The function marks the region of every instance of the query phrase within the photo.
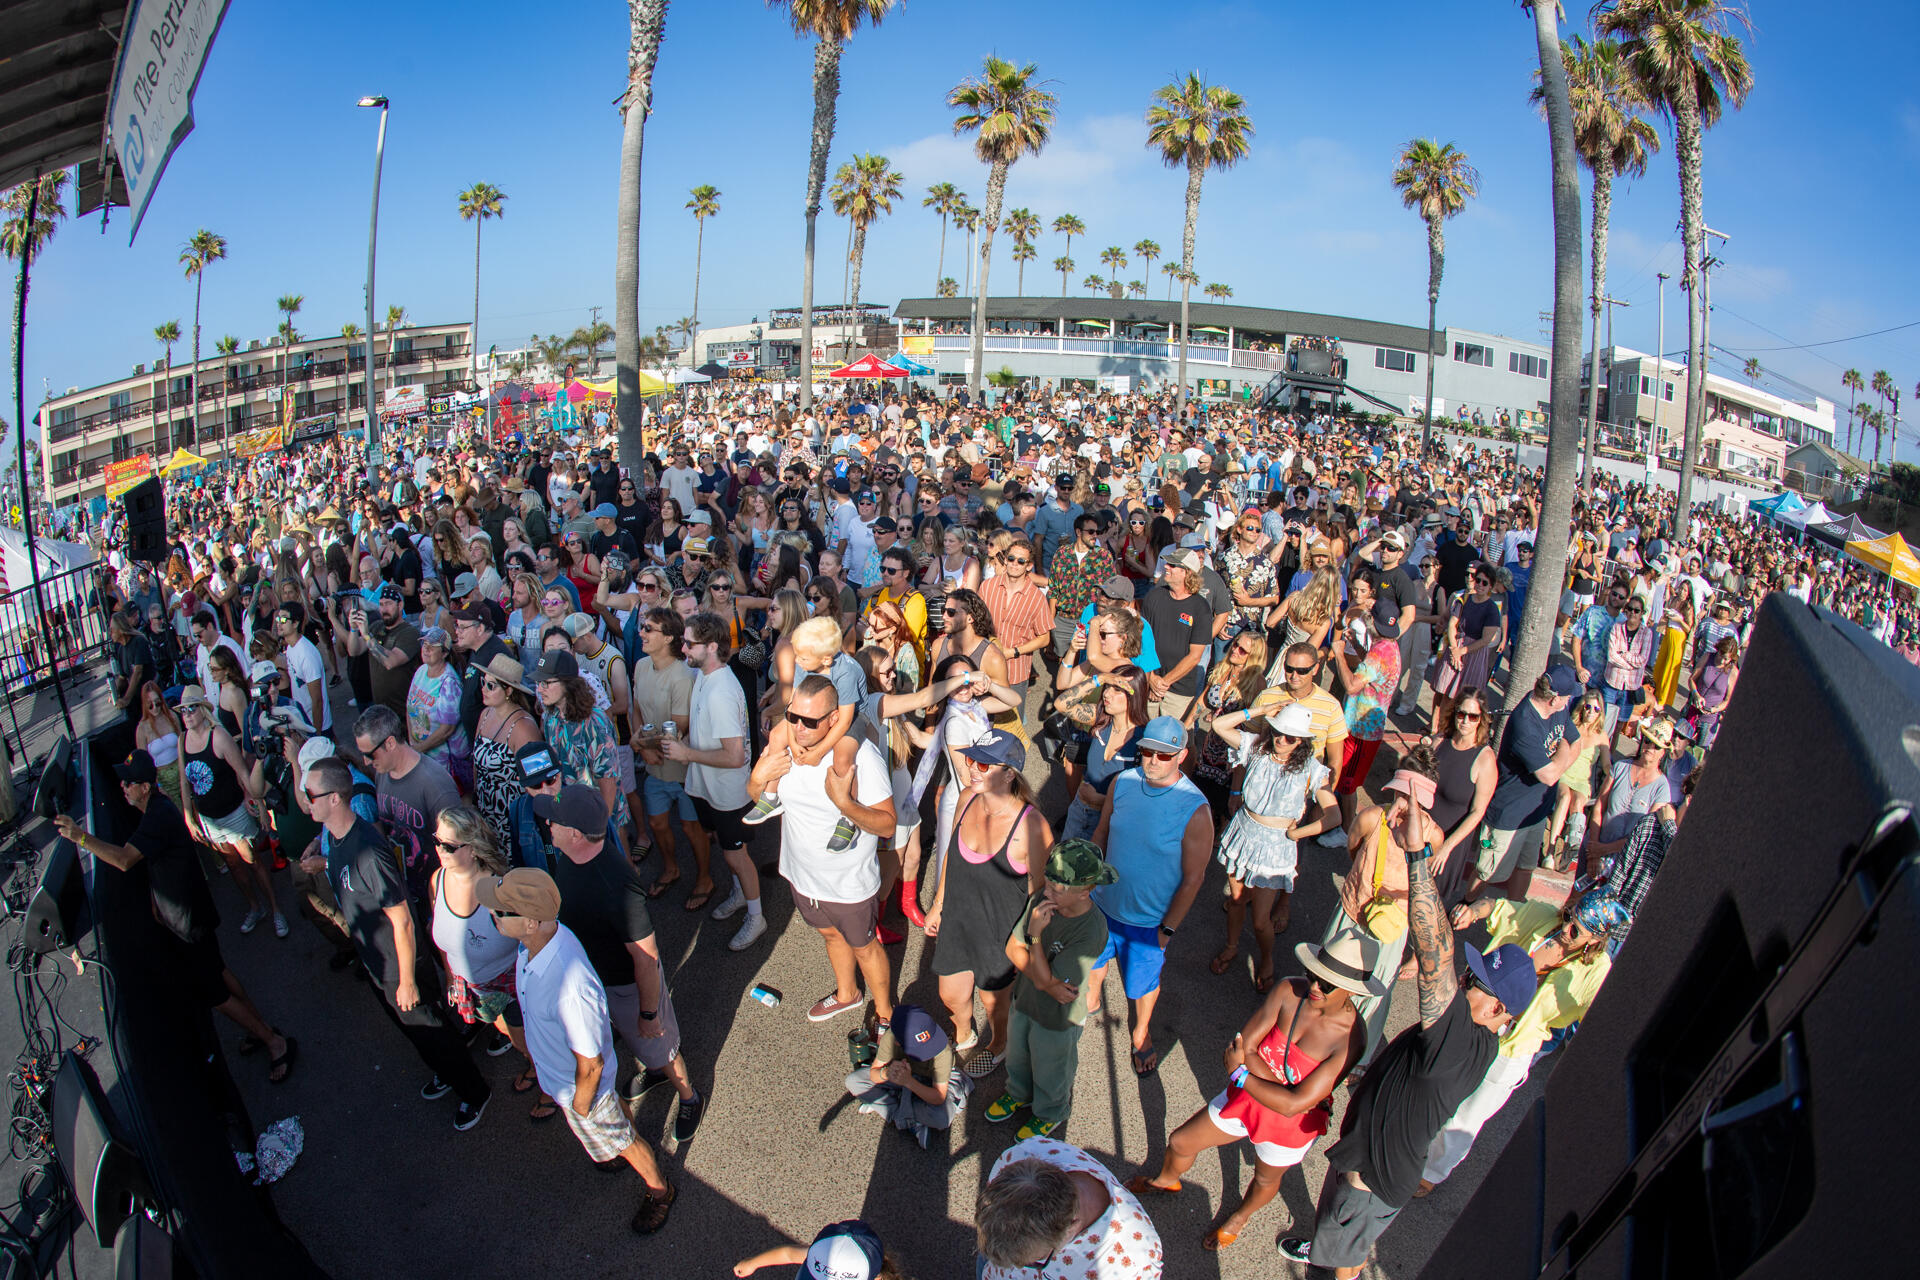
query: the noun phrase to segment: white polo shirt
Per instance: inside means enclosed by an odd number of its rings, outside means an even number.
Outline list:
[[[606,992],[576,936],[562,924],[553,939],[534,957],[521,945],[516,956],[516,994],[524,1022],[525,1041],[542,1089],[563,1106],[570,1106],[575,1092],[576,1055],[599,1058],[602,1065],[595,1101],[614,1092],[618,1067]]]

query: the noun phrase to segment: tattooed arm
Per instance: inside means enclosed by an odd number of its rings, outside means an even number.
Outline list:
[[[1409,886],[1409,937],[1417,962],[1420,1019],[1423,1028],[1432,1028],[1456,997],[1458,982],[1454,966],[1453,931],[1438,894],[1429,862],[1429,849],[1443,834],[1426,814],[1409,805],[1408,810],[1392,833],[1406,851]]]

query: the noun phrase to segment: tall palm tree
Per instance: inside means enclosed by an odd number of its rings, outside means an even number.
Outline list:
[[[1057,216],[1051,225],[1054,232],[1061,234],[1065,237],[1065,243],[1062,260],[1070,260],[1071,250],[1071,239],[1076,235],[1085,235],[1085,224],[1075,215],[1068,213]],[[1066,279],[1063,271],[1063,282],[1062,297],[1066,294]]]
[[[1870,404],[1862,400],[1854,405],[1851,411],[1851,416],[1859,420],[1859,427],[1857,445],[1857,453],[1863,456],[1865,451],[1868,420],[1872,411]]]
[[[1717,123],[1726,107],[1738,109],[1753,85],[1753,73],[1734,27],[1747,27],[1745,12],[1729,0],[1617,0],[1594,14],[1595,34],[1616,38],[1643,94],[1672,124],[1681,198],[1681,226],[1684,262],[1680,283],[1688,298],[1688,346],[1684,441],[1678,485],[1678,527],[1683,528],[1690,512],[1693,478],[1705,416],[1707,350],[1705,289],[1700,287],[1705,253],[1702,170],[1703,133]]]
[[[598,347],[617,337],[615,331],[607,322],[597,320],[576,329],[571,338],[572,344],[587,356],[588,377],[598,377],[597,353]]]
[[[1227,171],[1248,153],[1254,129],[1241,96],[1222,85],[1208,85],[1197,72],[1157,90],[1146,114],[1148,148],[1157,150],[1168,167],[1188,170],[1182,249],[1182,296],[1180,346],[1178,360],[1179,405],[1183,411],[1188,397],[1186,372],[1195,235],[1203,175],[1209,167]]]
[[[943,277],[936,286],[936,297],[949,298],[957,297],[959,293],[959,284],[953,277]]]
[[[974,236],[980,226],[981,210],[974,208],[963,194],[954,208],[952,216],[956,229],[966,232],[967,242],[964,272],[966,293],[972,296]]]
[[[1433,340],[1437,303],[1444,267],[1444,221],[1464,209],[1466,201],[1478,194],[1479,176],[1465,154],[1450,143],[1442,144],[1429,139],[1414,139],[1404,147],[1392,176],[1393,185],[1400,191],[1405,207],[1417,211],[1427,224],[1429,255],[1427,368],[1423,442],[1430,442],[1432,430]],[[1559,64],[1559,77],[1564,77],[1564,65]]]
[[[292,323],[293,317],[299,313],[304,302],[304,295],[291,294],[279,296],[274,307],[284,318],[278,330],[284,342],[281,360],[281,375],[280,384],[283,390],[287,385],[290,361],[290,346],[297,338]]]
[[[1091,295],[1097,296],[1101,292],[1107,288],[1107,280],[1095,273],[1090,273],[1082,280],[1083,287],[1087,289]]]
[[[1862,404],[1862,409],[1866,410],[1863,418],[1866,428],[1872,431],[1874,440],[1874,447],[1872,459],[1872,471],[1877,472],[1880,468],[1881,449],[1887,420],[1884,411]]]
[[[1178,261],[1169,260],[1163,264],[1161,270],[1168,280],[1168,290],[1167,299],[1171,300],[1173,284],[1180,280],[1184,273]]]
[[[1111,296],[1117,301],[1124,296],[1124,285],[1120,278],[1120,273],[1126,267],[1128,260],[1125,250],[1120,246],[1110,246],[1099,255],[1102,264],[1112,269],[1113,273],[1108,283],[1108,289]]]
[[[481,269],[481,229],[486,219],[503,217],[506,194],[490,183],[480,182],[460,193],[458,203],[459,217],[475,223],[474,313],[472,336],[470,343],[470,384],[478,389],[478,333]]]
[[[1068,277],[1076,268],[1076,263],[1072,258],[1062,255],[1053,261],[1053,269],[1061,273],[1063,282],[1062,287],[1062,298],[1066,296]]]
[[[1750,357],[1743,366],[1743,376],[1747,378],[1752,386],[1757,387],[1757,382],[1763,371],[1762,365],[1757,358]]]
[[[0,252],[20,263],[15,307],[13,311],[14,399],[18,421],[26,421],[24,389],[24,325],[32,265],[56,231],[60,220],[65,217],[64,195],[70,176],[64,169],[19,184],[0,197]],[[33,533],[31,496],[27,477],[32,469],[27,457],[19,461],[19,501],[36,595],[36,606],[44,612],[46,603],[39,596],[38,554]]]
[[[162,429],[171,426],[171,351],[173,344],[180,340],[182,331],[178,320],[169,320],[155,327],[154,336],[165,348],[165,370],[162,380],[161,411],[157,412],[154,433],[155,462],[164,461],[164,455],[171,447],[162,440]]]
[[[1594,447],[1598,407],[1601,298],[1605,298],[1612,183],[1618,176],[1643,176],[1649,153],[1659,148],[1658,133],[1638,112],[1647,105],[1617,43],[1605,40],[1591,43],[1579,36],[1561,42],[1562,63],[1567,76],[1577,152],[1592,174],[1592,290],[1589,302],[1592,327],[1589,388],[1585,442],[1585,482],[1590,493],[1595,478]],[[1543,89],[1537,71],[1532,99],[1537,106],[1544,106]]]
[[[384,324],[388,337],[387,351],[388,371],[387,386],[389,390],[396,384],[397,364],[396,356],[397,344],[396,331],[407,323],[407,315],[405,307],[397,304],[389,304],[384,317]]]
[[[227,461],[229,456],[230,417],[228,401],[231,359],[240,349],[240,339],[232,335],[225,335],[215,341],[215,350],[222,358],[221,407],[221,442],[223,463]]]
[[[364,332],[357,323],[349,321],[342,325],[340,333],[341,337],[347,340],[350,344],[364,337]]]
[[[941,219],[941,237],[936,273],[936,293],[940,282],[944,277],[944,243],[949,219],[955,207],[963,198],[958,188],[951,181],[928,185],[922,208],[932,208]]]
[[[1858,369],[1849,368],[1842,374],[1841,385],[1850,392],[1847,428],[1847,452],[1854,452],[1854,430],[1853,426],[1854,406],[1860,392],[1864,390],[1866,385],[1862,375]]]
[[[893,0],[769,0],[770,5],[784,6],[797,36],[815,40],[813,81],[814,111],[804,212],[806,229],[803,268],[800,349],[802,362],[810,362],[812,346],[812,313],[816,228],[834,132],[843,48],[863,23],[877,26],[892,8]],[[812,381],[810,365],[800,380],[801,408],[812,405]]]
[[[1143,281],[1136,279],[1127,283],[1127,290],[1133,297],[1144,297],[1146,292],[1146,285]]]
[[[1017,269],[1017,294],[1024,297],[1024,263],[1037,258],[1037,249],[1030,240],[1016,239],[1010,252]]]
[[[1039,218],[1026,208],[1011,210],[1004,222],[1013,242],[1011,256],[1018,268],[1017,293],[1024,294],[1024,262],[1037,258],[1037,250],[1032,242],[1040,232],[1042,224]]]
[[[700,282],[703,253],[704,221],[720,212],[719,199],[722,193],[709,183],[690,188],[690,198],[684,206],[695,217],[697,226],[696,261],[692,315],[697,325]]]
[[[698,329],[697,317],[685,316],[678,319],[672,327],[672,331],[678,333],[681,337],[683,346],[690,348],[692,340]]]
[[[973,319],[970,389],[977,400],[981,389],[987,294],[992,241],[1001,216],[1006,180],[1011,165],[1024,155],[1037,155],[1049,138],[1057,98],[1034,81],[1038,68],[1032,63],[1017,65],[991,55],[984,59],[981,75],[961,81],[948,95],[948,105],[960,112],[954,123],[955,134],[973,133],[976,158],[989,166],[986,200],[983,212]]]
[[[1537,539],[1534,570],[1547,583],[1561,582],[1568,559],[1568,540],[1562,533],[1570,527],[1581,433],[1579,415],[1579,356],[1581,341],[1581,247],[1579,167],[1571,96],[1558,28],[1559,4],[1522,0],[1534,23],[1538,72],[1549,140],[1554,238],[1554,307],[1550,363],[1548,452],[1543,468],[1538,529],[1552,535]],[[1406,159],[1394,177],[1409,207],[1419,208],[1428,221],[1431,251],[1427,422],[1430,435],[1432,418],[1433,308],[1441,275],[1440,223],[1476,192],[1477,176],[1460,153],[1416,142],[1407,149],[1432,148],[1403,184]],[[1512,675],[1507,684],[1507,710],[1526,698],[1550,659],[1558,601],[1545,589],[1525,604],[1516,638]]]
[[[1162,248],[1158,243],[1149,238],[1142,238],[1133,248],[1134,255],[1142,259],[1146,265],[1144,269],[1150,276],[1153,261],[1162,255]]]
[[[197,443],[199,414],[198,375],[201,344],[201,290],[203,274],[207,266],[227,257],[227,243],[223,237],[203,228],[195,233],[183,248],[179,259],[187,276],[195,283],[195,301],[192,337],[191,409],[192,427]]]
[[[851,162],[842,166],[829,193],[834,212],[849,219],[852,230],[849,264],[850,274],[849,303],[858,308],[865,243],[868,228],[877,218],[892,211],[894,201],[900,199],[903,174],[892,169],[886,156],[856,154]],[[846,351],[850,359],[854,327],[846,329]]]
[[[1876,396],[1880,397],[1884,407],[1896,394],[1893,380],[1886,370],[1879,370],[1874,374],[1870,383],[1870,388]],[[1897,458],[1897,416],[1893,421],[1892,450],[1887,457],[1890,466]],[[1878,463],[1878,436],[1876,433],[1876,445],[1875,462]]]
[[[643,336],[641,332],[639,248],[644,127],[652,106],[652,79],[664,33],[667,0],[628,0],[629,32],[628,81],[620,102],[623,125],[616,224],[615,299],[616,412],[618,416],[619,463],[639,476],[644,459],[643,406],[639,388]]]

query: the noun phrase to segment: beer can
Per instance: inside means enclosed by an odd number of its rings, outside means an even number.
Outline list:
[[[782,997],[779,991],[764,984],[756,983],[749,989],[749,995],[754,999],[769,1007],[777,1007],[781,1002]]]

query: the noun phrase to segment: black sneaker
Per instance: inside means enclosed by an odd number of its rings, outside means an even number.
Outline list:
[[[491,1042],[486,1045],[485,1051],[488,1057],[496,1057],[504,1055],[512,1049],[513,1045],[510,1037],[501,1034],[496,1030],[491,1030]]]
[[[704,1097],[696,1093],[691,1099],[681,1097],[676,1107],[673,1129],[675,1144],[685,1144],[694,1136],[704,1113],[705,1101]]]
[[[657,1088],[670,1082],[670,1077],[665,1070],[647,1068],[631,1081],[628,1095],[631,1101],[636,1103],[647,1094]]]
[[[477,1106],[462,1101],[456,1110],[453,1126],[457,1131],[467,1131],[477,1125],[483,1115],[491,1095],[490,1091]]]
[[[1284,1256],[1293,1261],[1311,1265],[1310,1239],[1295,1237],[1284,1237],[1277,1242],[1277,1249]]]
[[[354,951],[336,951],[328,960],[327,965],[330,971],[337,972],[342,972],[358,964],[360,959]]]
[[[436,1100],[445,1096],[451,1091],[451,1087],[436,1074],[420,1089],[420,1097],[425,1100],[430,1101]]]

